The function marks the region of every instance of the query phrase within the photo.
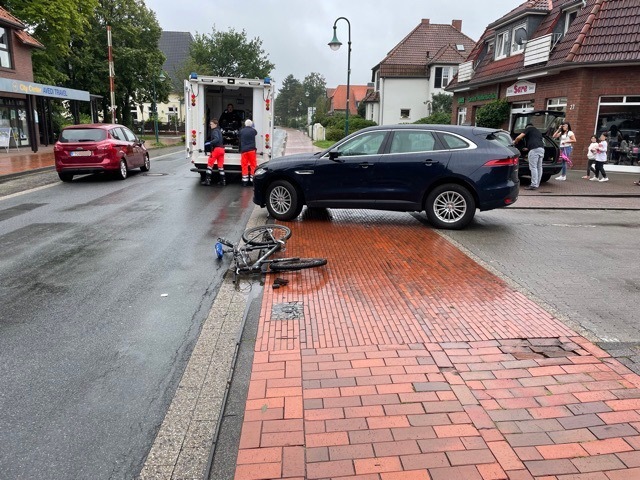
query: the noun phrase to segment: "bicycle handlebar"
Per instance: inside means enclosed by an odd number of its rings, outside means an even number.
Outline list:
[[[216,240],[219,242],[228,247],[233,248],[234,248],[234,245],[228,240],[224,238],[220,237]]]

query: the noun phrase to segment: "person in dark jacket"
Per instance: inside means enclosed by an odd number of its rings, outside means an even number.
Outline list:
[[[243,186],[248,186],[253,183],[253,178],[256,167],[256,140],[257,132],[253,126],[253,122],[249,119],[245,120],[245,125],[239,132],[239,138],[241,157],[242,181]]]
[[[218,125],[218,120],[213,118],[210,122],[210,132],[209,143],[211,150],[210,155],[208,159],[205,180],[201,183],[204,185],[211,185],[211,180],[214,164],[217,164],[217,166],[220,177],[219,183],[224,186],[226,183],[224,168],[224,158],[225,152],[222,134]]]
[[[526,141],[526,148],[528,148],[528,160],[531,177],[531,185],[524,188],[527,190],[536,190],[540,185],[541,179],[543,172],[542,165],[545,151],[544,148],[543,138],[541,132],[530,123],[526,127],[524,131],[517,136],[514,141],[515,145],[524,138]]]

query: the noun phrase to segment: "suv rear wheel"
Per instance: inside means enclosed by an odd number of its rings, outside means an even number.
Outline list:
[[[444,184],[433,189],[428,196],[425,205],[425,210],[430,223],[437,228],[444,229],[461,229],[468,225],[474,217],[476,208],[474,199],[470,192],[463,186],[456,184]]]

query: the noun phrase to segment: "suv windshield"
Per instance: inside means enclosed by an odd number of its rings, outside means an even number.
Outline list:
[[[98,142],[106,139],[106,130],[95,128],[87,128],[85,129],[79,128],[77,129],[67,129],[62,131],[59,141],[62,143],[87,142]]]

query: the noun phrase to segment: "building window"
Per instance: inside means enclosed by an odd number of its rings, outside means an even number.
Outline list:
[[[457,117],[457,124],[460,125],[464,125],[466,124],[467,108],[465,107],[460,107],[462,108],[458,108]]]
[[[522,34],[526,35],[526,25],[525,23],[518,25],[514,28],[513,28],[511,37],[513,42],[511,46],[511,54],[515,54],[524,51],[525,45],[521,38],[517,38],[516,32],[522,35]],[[518,40],[522,41],[519,45]],[[520,33],[519,30],[523,30]]]
[[[9,35],[7,29],[0,27],[0,67],[7,68],[12,68],[10,50],[9,39]]]
[[[445,88],[451,80],[452,76],[450,67],[436,67],[435,70],[434,88]],[[455,72],[452,74],[455,75]]]
[[[566,112],[567,102],[567,98],[565,97],[559,97],[561,98],[556,98],[548,99],[547,104],[547,110]]]
[[[400,113],[400,117],[404,119],[408,119],[410,116],[410,109],[401,109]]]
[[[506,57],[509,50],[509,31],[498,33],[496,39],[495,60],[500,59]]]
[[[565,35],[568,30],[571,24],[575,19],[577,16],[579,10],[580,9],[576,8],[575,9],[567,11],[565,14],[565,20],[563,32]]]
[[[614,141],[614,135],[616,138],[619,133],[622,138],[633,143],[635,147],[640,146],[640,96],[634,94],[633,96],[611,97],[600,97],[597,121],[595,131],[598,136],[603,132],[610,131],[610,141]]]

